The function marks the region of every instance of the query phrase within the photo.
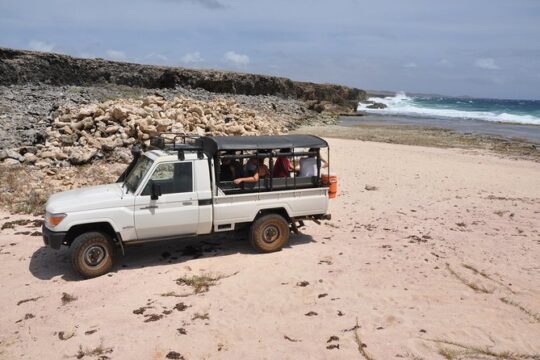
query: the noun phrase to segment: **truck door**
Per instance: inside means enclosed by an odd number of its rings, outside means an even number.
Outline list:
[[[197,231],[199,218],[197,193],[194,188],[194,174],[192,162],[163,163],[158,165],[141,193],[135,199],[134,221],[138,240],[179,236],[195,235]],[[161,195],[156,200],[151,199],[152,182],[156,184],[161,191]]]

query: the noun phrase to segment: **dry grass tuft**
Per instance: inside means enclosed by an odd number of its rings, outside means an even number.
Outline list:
[[[208,313],[195,313],[193,317],[192,316],[192,320],[198,320],[196,319],[205,320],[209,320],[210,318]]]
[[[540,314],[533,311],[524,307],[524,306],[510,299],[503,297],[499,299],[504,303],[515,307],[532,318],[536,322],[540,322]]]
[[[484,347],[473,345],[469,345],[442,339],[426,339],[427,341],[431,341],[440,345],[438,352],[443,357],[448,360],[469,359],[487,359],[514,360],[527,359],[540,360],[540,354],[525,354],[506,351],[502,352],[498,352],[491,350],[488,346]],[[441,346],[446,345],[448,346]]]
[[[512,293],[515,293],[509,286],[505,284],[498,280],[494,279],[489,275],[483,271],[479,270],[473,266],[469,264],[462,264],[463,267],[471,271],[475,274],[483,277],[501,286],[502,286],[508,290]]]
[[[45,191],[35,188],[31,185],[41,183],[42,179],[34,173],[31,173],[28,167],[20,166],[7,166],[1,167],[0,176],[0,206],[8,209],[14,212],[21,213],[26,213],[38,215],[44,213],[44,206],[47,200],[49,194]]]
[[[43,214],[46,202],[50,195],[57,192],[88,186],[115,182],[118,176],[126,166],[124,164],[103,162],[90,165],[64,167],[56,168],[52,167],[40,169],[29,165],[7,166],[0,165],[0,206],[12,212],[39,215]]]
[[[65,305],[76,300],[78,298],[70,294],[64,292],[61,297],[62,305]]]
[[[103,345],[103,341],[98,346],[92,349],[88,348],[83,349],[82,345],[79,345],[79,349],[77,354],[74,356],[78,359],[81,359],[87,356],[99,357],[105,359],[109,358],[104,355],[113,352],[113,348],[108,348]]]
[[[453,270],[447,262],[446,266],[449,272],[461,282],[470,288],[477,292],[480,292],[490,294],[494,292],[494,289],[488,289],[482,285],[470,281],[460,275]]]
[[[214,275],[210,274],[194,275],[190,277],[185,276],[175,280],[178,285],[184,285],[192,287],[194,294],[197,294],[207,292],[211,286],[215,286],[219,280],[233,276],[239,272],[236,272],[230,275]]]

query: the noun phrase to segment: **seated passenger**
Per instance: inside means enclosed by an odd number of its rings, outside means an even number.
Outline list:
[[[288,157],[284,156],[279,156],[276,161],[274,165],[272,175],[274,178],[278,178],[289,177],[289,173],[293,170],[293,167]],[[279,153],[290,153],[292,149],[280,149]]]
[[[220,173],[220,181],[233,181],[235,178],[243,176],[243,171],[241,163],[236,159],[225,158],[221,160]],[[225,155],[235,155],[235,152],[228,151]]]
[[[308,177],[317,176],[317,158],[315,154],[300,159],[299,169],[299,177]],[[321,169],[328,167],[328,162],[320,157],[321,163]],[[318,149],[310,148],[308,152],[317,152]]]
[[[237,178],[234,180],[234,184],[239,185],[243,183],[247,183],[251,184],[258,183],[259,179],[268,176],[269,172],[268,167],[264,163],[264,158],[260,158],[252,157],[246,164],[245,169],[245,173],[246,177]]]

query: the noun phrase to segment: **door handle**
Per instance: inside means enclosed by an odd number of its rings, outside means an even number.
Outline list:
[[[159,207],[156,205],[152,205],[150,206],[140,208],[141,210],[150,209],[154,209]]]
[[[190,201],[185,201],[181,204],[187,206],[188,205],[192,205],[192,202]]]

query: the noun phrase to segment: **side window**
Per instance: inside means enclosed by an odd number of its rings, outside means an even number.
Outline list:
[[[151,183],[153,182],[160,186],[162,195],[176,193],[193,192],[193,177],[192,162],[183,162],[181,163],[170,163],[158,165],[144,189],[141,195],[151,195]]]

